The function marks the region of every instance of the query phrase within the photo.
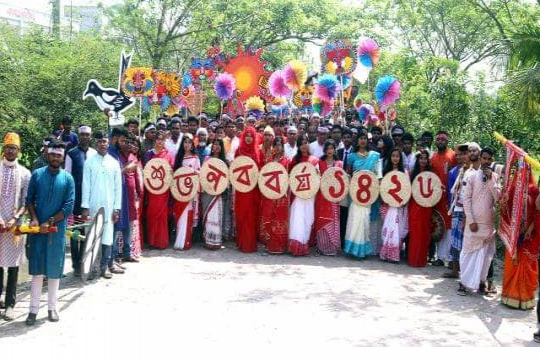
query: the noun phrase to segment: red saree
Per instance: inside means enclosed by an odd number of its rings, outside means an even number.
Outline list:
[[[339,203],[333,203],[325,199],[321,192],[319,191],[316,196],[315,205],[315,217],[314,232],[316,241],[316,245],[319,252],[324,255],[336,255],[341,244],[340,239],[340,226]],[[320,175],[323,176],[324,172],[329,168],[325,160],[320,160],[318,164]],[[344,164],[340,161],[335,161],[334,166],[342,168]]]
[[[257,241],[258,215],[260,203],[260,193],[257,185],[254,189],[246,193],[235,191],[235,205],[234,203],[237,240],[237,246],[240,251],[247,253],[257,252]],[[260,169],[261,157],[258,145],[258,139],[254,127],[247,127],[240,137],[240,144],[235,156],[247,156],[253,159]],[[245,142],[246,134],[251,134],[253,141],[250,145]]]
[[[501,298],[501,302],[509,307],[526,310],[534,308],[536,304],[535,295],[538,283],[538,258],[540,243],[540,215],[535,208],[535,201],[539,192],[538,188],[532,181],[532,176],[531,174],[529,184],[526,208],[526,212],[525,225],[521,231],[523,235],[517,246],[517,262],[515,264],[507,249],[505,252],[505,257],[502,294]],[[509,204],[513,201],[515,181],[509,192]],[[530,233],[530,235],[526,235],[527,230],[532,224],[534,227]],[[512,215],[501,211],[501,216],[510,216]]]
[[[169,207],[169,203],[170,191],[160,195],[154,195],[147,191],[147,204],[146,209],[147,231],[147,241],[150,246],[160,249],[168,248],[169,244],[169,229],[168,225]],[[145,155],[145,163],[154,158],[162,158],[168,161],[172,168],[173,164],[173,160],[169,153],[165,148],[159,154],[155,154],[153,150],[149,150]]]
[[[259,237],[259,241],[266,245],[266,250],[270,253],[280,254],[286,252],[288,240],[289,202],[288,194],[279,199],[275,200],[268,199],[261,195],[260,210]],[[289,160],[284,157],[277,162],[288,168]]]
[[[409,266],[416,267],[425,267],[427,263],[428,252],[431,239],[431,219],[433,208],[422,207],[411,197],[408,208],[409,214],[409,238],[407,262]]]

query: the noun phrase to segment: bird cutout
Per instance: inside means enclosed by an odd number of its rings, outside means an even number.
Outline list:
[[[124,124],[124,116],[121,114],[135,104],[135,100],[130,98],[124,93],[122,85],[122,79],[125,72],[129,66],[131,60],[132,54],[127,55],[122,51],[120,62],[118,87],[117,89],[111,88],[104,88],[95,78],[88,81],[87,86],[83,94],[83,100],[89,97],[93,97],[97,105],[102,111],[109,110],[109,124],[112,126]]]

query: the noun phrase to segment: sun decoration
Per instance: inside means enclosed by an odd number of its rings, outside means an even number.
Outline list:
[[[264,49],[258,49],[254,52],[250,50],[245,52],[239,44],[237,51],[237,56],[230,58],[225,64],[222,71],[230,74],[235,78],[238,100],[245,102],[249,97],[261,95],[260,90],[261,77],[269,76],[264,67],[266,64],[260,59]],[[268,81],[262,81],[263,85]]]
[[[153,71],[151,67],[133,67],[127,69],[124,74],[122,83],[125,95],[131,97],[137,97],[150,96],[153,90],[154,84]]]

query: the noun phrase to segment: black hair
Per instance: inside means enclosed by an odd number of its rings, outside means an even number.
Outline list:
[[[308,134],[304,134],[300,136],[298,136],[296,144],[297,148],[297,152],[293,159],[292,163],[301,163],[302,153],[300,149],[300,148],[305,139],[309,145],[309,139],[307,135]]]
[[[69,115],[65,115],[62,119],[61,124],[66,125],[70,125],[72,124],[72,120],[70,116]]]
[[[220,152],[218,156],[218,158],[227,164],[228,164],[228,161],[226,159],[225,150],[223,140],[216,137],[211,143],[212,146],[216,141],[217,141],[220,147]],[[212,150],[211,148],[210,155],[211,157],[212,155]]]
[[[428,138],[433,139],[434,137],[432,132],[426,131],[422,133],[421,137],[424,138]]]
[[[181,167],[182,167],[183,161],[185,155],[184,144],[186,140],[187,140],[191,141],[192,147],[192,153],[195,154],[195,148],[193,140],[188,136],[183,136],[182,140],[179,147],[175,160],[174,166],[174,170],[176,170]]]
[[[448,133],[446,131],[442,130],[438,131],[436,134],[437,136],[443,134],[447,136],[448,136]]]
[[[375,130],[382,134],[382,130],[381,127],[377,126],[373,126],[372,128],[371,126],[371,132],[372,134],[374,130]]]
[[[285,144],[282,136],[275,136],[274,141],[273,139],[273,144],[271,145],[276,146],[277,142],[279,141],[282,145],[283,147],[284,145]]]
[[[169,126],[172,128],[172,124],[173,125],[178,123],[179,124],[182,122],[177,118],[173,118],[170,122]]]
[[[54,139],[49,143],[48,148],[66,149],[66,144],[61,141],[57,139]]]
[[[486,147],[482,149],[480,153],[480,157],[485,153],[489,154],[492,158],[495,154],[494,150],[488,147]]]
[[[380,140],[382,140],[384,144],[384,146],[381,152],[381,156],[385,161],[390,158],[390,154],[391,150],[394,146],[394,143],[391,137],[387,135],[383,135]]]
[[[394,170],[391,158],[392,153],[397,152],[399,153],[400,159],[398,165],[398,171],[404,172],[403,160],[403,156],[401,150],[398,148],[393,148],[388,152],[388,157],[385,161],[383,173],[383,176],[390,172]]]
[[[358,139],[362,137],[364,137],[369,140],[368,133],[364,131],[359,131],[357,134],[355,143],[353,143],[353,150],[354,152],[358,152],[360,149],[358,145]],[[369,145],[370,144],[366,143],[366,151],[369,151]],[[352,135],[352,130],[351,133]]]
[[[334,152],[333,158],[334,160],[338,160],[337,153],[337,147],[335,142],[331,139],[327,140],[326,140],[323,147],[323,157],[322,155],[320,159],[322,160],[326,160],[327,158],[326,152],[329,147],[332,146],[333,146],[335,151]]]
[[[415,157],[416,161],[411,174],[411,181],[415,179],[415,178],[420,172],[420,166],[419,161],[421,156],[424,155],[427,157],[427,162],[428,160],[426,167],[423,171],[431,171],[431,166],[430,155],[428,151],[426,150],[422,150],[417,153]]]
[[[107,138],[104,132],[100,130],[97,131],[93,133],[95,134],[93,136],[95,140],[101,140],[105,138]]]
[[[50,143],[57,139],[55,136],[51,135],[47,136],[44,140],[46,142]]]
[[[195,122],[198,126],[199,124],[199,119],[193,116],[189,116],[187,121],[189,125],[190,122]]]
[[[338,124],[336,124],[332,126],[331,131],[333,132],[334,129],[337,129],[341,131],[339,132],[343,132],[343,131],[342,127]]]
[[[409,141],[413,143],[414,145],[414,136],[410,133],[405,133],[402,138],[402,142]]]
[[[126,126],[133,125],[139,126],[139,121],[137,119],[133,118],[132,118],[127,121]]]
[[[458,151],[463,152],[469,151],[469,146],[467,144],[463,144],[458,146],[457,147]]]
[[[123,127],[116,127],[112,129],[111,133],[111,137],[118,137],[122,136],[127,137],[128,135],[128,131]]]

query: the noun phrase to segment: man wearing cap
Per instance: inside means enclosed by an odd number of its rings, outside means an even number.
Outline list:
[[[114,237],[114,225],[120,220],[120,211],[122,207],[122,180],[121,169],[118,161],[109,153],[109,140],[103,132],[97,131],[94,136],[96,143],[97,154],[91,158],[86,162],[83,177],[81,206],[84,220],[89,216],[94,217],[100,208],[104,208],[104,219],[102,239],[102,249],[100,269],[102,277],[108,279],[112,277],[111,273],[123,273],[122,269],[116,266],[112,252]]]
[[[40,156],[36,159],[34,161],[32,164],[31,170],[32,172],[37,169],[48,165],[47,160],[47,154],[48,146],[50,142],[56,139],[54,136],[48,136],[43,140],[42,145],[42,147]]]
[[[197,131],[198,144],[195,147],[195,151],[199,159],[201,165],[203,163],[205,158],[210,155],[211,147],[207,146],[208,132],[206,128],[205,128],[200,127]]]
[[[20,152],[21,144],[19,134],[11,132],[5,135],[2,148],[2,159],[0,165],[0,188],[1,192],[0,201],[0,296],[2,295],[4,287],[4,268],[7,268],[7,278],[5,302],[5,306],[6,310],[3,316],[6,321],[11,321],[14,317],[14,308],[16,301],[16,291],[19,266],[23,260],[24,244],[24,239],[20,236],[11,231],[15,225],[20,225],[21,219],[26,210],[25,204],[25,200],[31,175],[29,170],[19,164],[17,159]]]
[[[319,113],[315,112],[311,115],[310,121],[310,125],[313,126],[318,127],[320,123],[320,117]]]
[[[159,131],[166,131],[167,129],[167,123],[166,119],[162,118],[159,118],[156,124],[158,132]]]
[[[267,125],[264,130],[263,137],[263,142],[259,147],[261,151],[262,157],[262,159],[264,163],[265,164],[272,161],[273,160],[272,151],[273,142],[275,137],[275,133],[272,127],[268,125]]]
[[[199,115],[199,120],[201,129],[202,128],[207,128],[208,124],[208,117],[206,113],[202,112]]]
[[[82,214],[81,204],[82,186],[84,165],[86,160],[97,154],[96,150],[90,147],[91,137],[91,127],[84,125],[78,127],[79,139],[79,144],[74,148],[68,151],[65,160],[65,170],[71,174],[74,180],[75,186],[75,200],[73,212],[75,219],[80,221],[80,218]],[[74,276],[79,277],[82,253],[84,248],[84,242],[75,239],[71,239],[70,245],[72,265]]]
[[[171,156],[171,157],[176,158],[176,155],[179,149],[179,147],[182,141],[183,135],[181,132],[181,124],[179,119],[175,117],[171,120],[170,125],[170,135],[165,141],[165,147]]]
[[[320,126],[317,130],[317,140],[311,143],[310,142],[309,149],[310,155],[314,156],[318,158],[322,157],[324,154],[324,144],[328,136],[329,132],[328,128]]]
[[[54,322],[59,320],[56,307],[60,278],[63,272],[65,256],[67,218],[72,214],[75,197],[75,188],[73,177],[67,172],[61,168],[65,153],[65,144],[55,140],[49,144],[48,153],[48,166],[36,170],[31,176],[26,199],[26,204],[31,218],[30,226],[39,226],[41,230],[40,234],[28,235],[29,255],[29,272],[32,276],[29,314],[25,323],[30,326],[35,324],[39,307],[44,277],[48,278],[48,320]],[[55,227],[57,232],[49,232],[49,227]]]
[[[284,153],[285,157],[291,161],[292,161],[293,157],[297,154],[297,144],[296,144],[298,136],[298,131],[296,127],[294,126],[290,126],[287,131],[287,141],[284,146]]]
[[[403,137],[405,132],[403,126],[397,124],[392,128],[391,133],[391,135],[395,145],[394,146],[401,150],[403,153],[403,141],[402,143]]]
[[[439,178],[443,185],[447,184],[448,180],[448,173],[456,164],[454,151],[448,147],[448,134],[444,131],[439,131],[436,136],[437,152],[433,154],[431,158],[432,170]],[[444,266],[446,260],[449,254],[450,246],[450,239],[451,219],[448,213],[447,193],[444,187],[441,199],[434,209],[443,217],[446,230],[442,240],[437,245],[437,255],[438,259],[432,264],[436,266]]]

